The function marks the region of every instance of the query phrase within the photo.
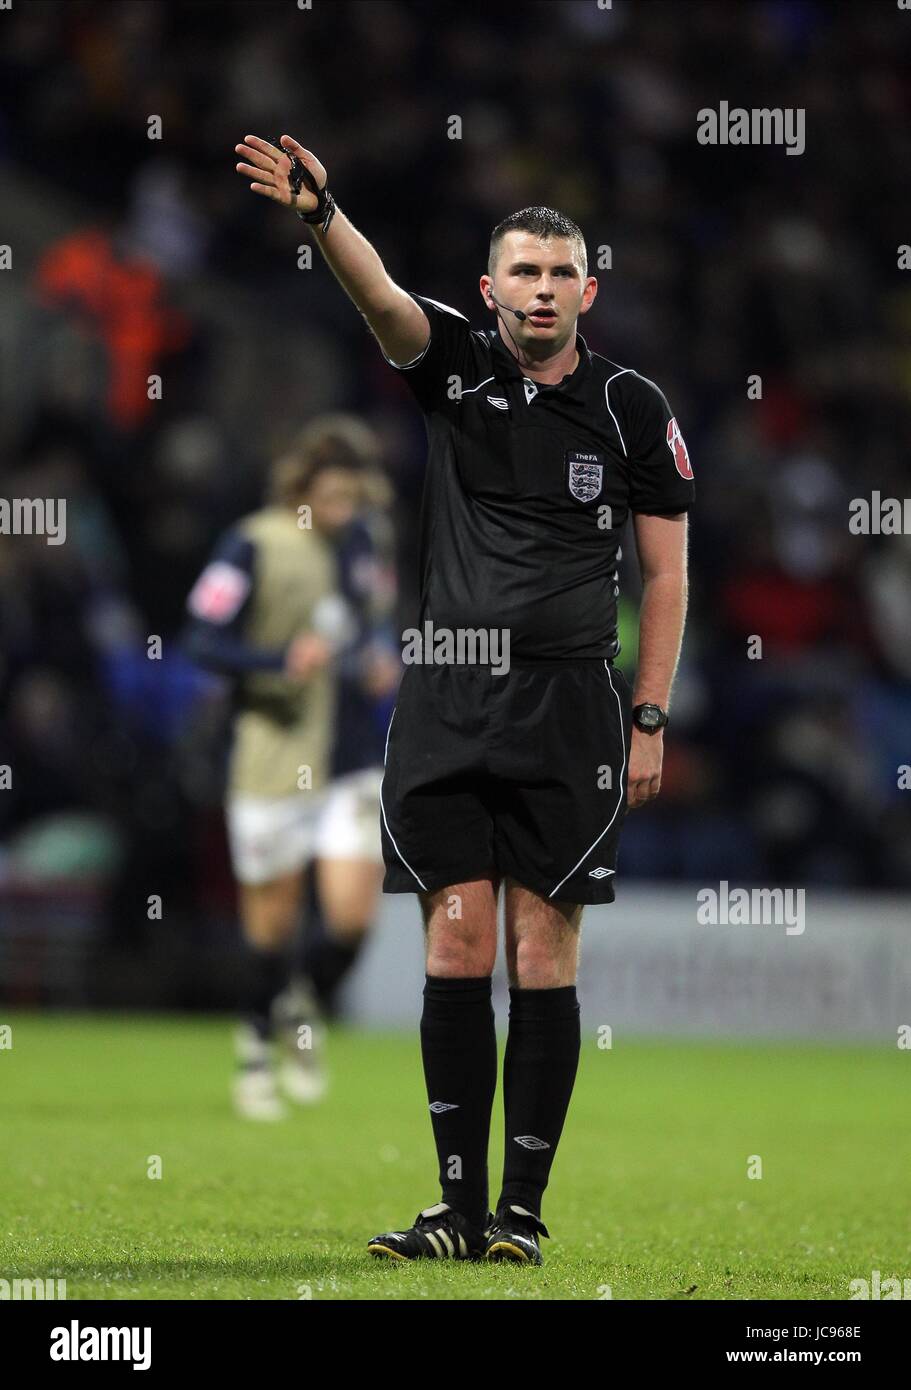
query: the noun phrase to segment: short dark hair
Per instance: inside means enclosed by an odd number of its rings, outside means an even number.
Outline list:
[[[491,233],[488,263],[488,274],[493,274],[499,254],[500,244],[507,233],[515,230],[524,231],[544,240],[554,237],[567,238],[578,243],[584,274],[587,274],[587,255],[584,237],[578,225],[562,213],[546,207],[534,206],[512,213],[498,224]]]

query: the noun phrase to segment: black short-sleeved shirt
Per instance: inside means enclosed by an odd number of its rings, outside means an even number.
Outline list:
[[[683,438],[664,395],[651,381],[590,351],[577,333],[578,367],[558,385],[540,385],[527,379],[496,328],[474,331],[461,312],[414,293],[430,322],[431,338],[421,355],[408,364],[393,364],[409,384],[423,412],[428,436],[428,464],[421,515],[421,623],[431,621],[436,629],[508,629],[513,659],[612,658],[616,653],[617,554],[621,532],[629,512],[672,515],[689,510],[694,498],[693,478]]]

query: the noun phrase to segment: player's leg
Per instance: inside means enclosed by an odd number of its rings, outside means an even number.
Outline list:
[[[478,1257],[483,1251],[488,1209],[487,1157],[490,1122],[497,1077],[496,1033],[491,997],[491,978],[496,956],[498,880],[490,876],[420,895],[425,930],[426,972],[420,1033],[423,1067],[439,1170],[440,1202],[422,1211],[409,1231],[390,1232],[369,1242],[370,1253],[401,1258],[432,1257]]]
[[[580,1055],[580,1017],[576,985],[582,906],[548,901],[514,881],[507,881],[505,893],[505,942],[510,994],[509,1020],[503,1077],[505,1136],[503,1184],[497,1206],[497,1228],[488,1243],[488,1257],[540,1261],[537,1237],[548,1232],[540,1223],[542,1197],[548,1181],[570,1101]]]
[[[334,937],[343,942],[354,944],[366,935],[373,919],[383,878],[383,865],[370,858],[332,858],[317,860],[317,884],[323,910]]]
[[[303,879],[303,872],[299,869],[262,883],[239,883],[238,888],[239,905],[244,939],[252,948],[264,952],[286,952],[294,934],[301,902]]]
[[[302,874],[298,871],[263,883],[238,885],[239,911],[244,947],[241,975],[241,1009],[243,1018],[235,1033],[235,1046],[238,1068],[234,1084],[234,1106],[245,1118],[268,1120],[281,1118],[284,1112],[272,1072],[271,1055],[275,1002],[288,986],[291,968],[291,942],[302,893]]]
[[[269,980],[270,996],[266,1004],[266,1038],[276,1045],[277,1078],[283,1092],[291,1101],[306,1105],[323,1099],[328,1086],[325,1058],[326,1036],[325,1023],[310,981],[297,964],[300,926],[307,889],[307,872],[299,870],[272,883],[242,887],[240,898],[245,937],[249,945],[255,936],[264,942],[271,942],[272,957],[276,967]],[[258,919],[259,927],[252,926]]]
[[[281,1001],[289,1001],[294,971],[294,941],[299,926],[304,883],[304,867],[312,842],[313,809],[301,798],[266,798],[230,797],[227,804],[227,822],[233,867],[238,886],[238,903],[244,950],[240,975],[240,1004],[243,1020],[235,1035],[238,1069],[234,1085],[235,1106],[246,1118],[279,1119],[284,1113],[273,1076],[271,1046],[281,1022]]]
[[[384,869],[380,830],[379,791],[383,770],[370,768],[341,778],[331,786],[317,833],[315,874],[318,903],[318,920],[310,924],[303,956],[304,971],[312,983],[318,1003],[325,1012],[332,1013],[337,992],[355,964],[375,917]]]
[[[328,1016],[334,1013],[339,991],[359,958],[375,917],[384,869],[370,859],[348,858],[319,858],[314,866],[317,895],[315,920],[309,923],[303,958],[304,971],[312,983],[319,1006]]]

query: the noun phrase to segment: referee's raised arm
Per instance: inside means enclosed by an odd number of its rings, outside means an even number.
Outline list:
[[[408,293],[394,283],[376,251],[339,209],[335,208],[328,227],[312,224],[314,239],[337,280],[368,323],[385,354],[394,364],[408,363],[421,354],[430,337],[430,325],[423,310]],[[281,146],[250,134],[234,150],[247,161],[236,165],[238,173],[252,179],[251,190],[303,215],[315,214],[329,182],[326,170],[314,154],[287,135],[281,135]],[[310,191],[305,184],[297,193],[292,186],[292,160],[295,156],[313,179],[317,192]]]

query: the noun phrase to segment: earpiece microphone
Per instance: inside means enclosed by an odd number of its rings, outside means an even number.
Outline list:
[[[514,314],[519,321],[523,321],[528,317],[524,311],[513,309],[497,300],[492,291],[488,291],[488,295],[489,299],[500,308],[505,309],[509,312]]]

